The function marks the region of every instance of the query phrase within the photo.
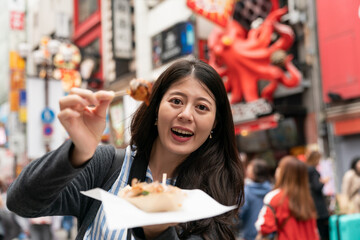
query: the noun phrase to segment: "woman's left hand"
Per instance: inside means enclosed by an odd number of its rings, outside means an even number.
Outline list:
[[[171,223],[167,224],[161,224],[155,225],[143,226],[143,228],[146,239],[151,240],[155,238],[161,234],[163,232],[170,227],[175,226],[178,224],[176,223]]]

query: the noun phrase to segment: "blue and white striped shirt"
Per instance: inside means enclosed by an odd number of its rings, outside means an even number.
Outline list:
[[[94,220],[87,230],[84,236],[83,240],[127,240],[127,229],[109,230],[107,227],[105,214],[103,210],[103,205],[101,205]],[[135,151],[131,151],[131,147],[129,145],[126,149],[126,153],[124,159],[121,171],[118,177],[108,192],[112,193],[117,195],[120,190],[125,187],[129,183],[127,182],[129,175],[130,171],[133,160],[136,153]],[[150,168],[148,167],[147,169],[145,181],[150,183],[154,181],[152,175]],[[175,184],[175,179],[167,179],[167,184]],[[135,238],[131,237],[132,240]]]

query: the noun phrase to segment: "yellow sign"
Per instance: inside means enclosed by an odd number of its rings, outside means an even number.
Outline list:
[[[22,106],[19,108],[19,121],[22,123],[26,123],[27,121],[27,108]]]
[[[17,90],[11,90],[9,96],[10,107],[10,111],[15,112],[19,110],[19,91]]]
[[[10,51],[9,61],[10,63],[10,69],[13,70],[24,70],[25,68],[25,61],[18,53],[14,51]]]

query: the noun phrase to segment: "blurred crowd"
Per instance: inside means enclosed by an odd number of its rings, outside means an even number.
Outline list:
[[[275,171],[275,174],[271,174],[272,170],[265,160],[256,158],[248,160],[245,158],[244,163],[246,170],[245,193],[245,203],[239,210],[238,235],[238,240],[247,240],[276,239],[309,239],[317,239],[326,240],[330,239],[329,216],[334,215],[360,213],[360,157],[355,157],[352,161],[351,166],[344,176],[342,182],[341,193],[330,195],[324,194],[324,187],[331,179],[320,172],[321,159],[322,159],[321,153],[317,151],[308,151],[305,155],[303,159],[300,160],[292,156],[286,156],[281,159]]]
[[[75,239],[74,229],[76,224],[74,217],[70,216],[57,216],[49,217],[29,218],[25,218],[18,216],[12,212],[9,211],[6,206],[6,200],[7,188],[11,182],[11,178],[4,180],[0,179],[0,192],[1,190],[0,199],[0,240],[26,240],[30,239],[35,240],[66,240]]]

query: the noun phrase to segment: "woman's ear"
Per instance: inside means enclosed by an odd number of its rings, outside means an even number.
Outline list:
[[[217,122],[216,118],[215,120],[212,128],[213,131],[215,129]]]

